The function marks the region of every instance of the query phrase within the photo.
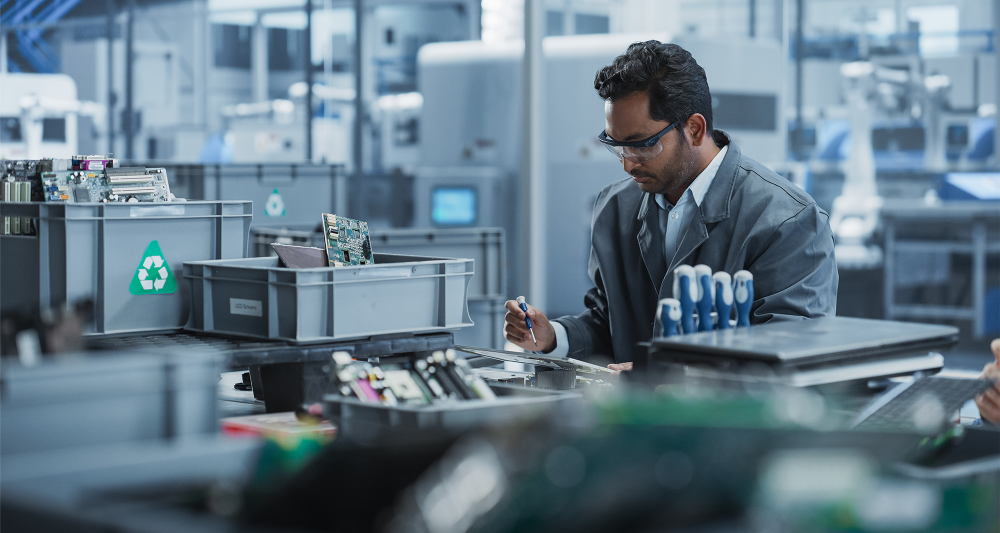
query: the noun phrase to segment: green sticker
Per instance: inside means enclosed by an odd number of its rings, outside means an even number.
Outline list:
[[[167,294],[174,293],[177,289],[177,283],[161,250],[156,240],[150,242],[143,255],[129,288],[130,293],[134,295],[157,294]]]
[[[283,200],[277,189],[273,189],[273,192],[269,196],[265,204],[264,212],[265,216],[272,217],[280,217],[285,215],[285,208]]]

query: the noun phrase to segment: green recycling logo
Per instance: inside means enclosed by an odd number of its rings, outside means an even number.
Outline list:
[[[274,189],[272,193],[269,196],[265,204],[264,212],[265,216],[272,217],[279,217],[285,215],[285,208],[283,200],[277,189]]]
[[[157,241],[150,242],[145,251],[129,287],[130,293],[134,295],[157,294],[167,294],[174,293],[177,288],[177,284]]]

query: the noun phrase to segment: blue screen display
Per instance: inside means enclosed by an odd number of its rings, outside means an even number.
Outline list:
[[[438,188],[433,191],[432,198],[432,219],[435,224],[444,225],[472,225],[476,220],[476,191],[472,188]]]

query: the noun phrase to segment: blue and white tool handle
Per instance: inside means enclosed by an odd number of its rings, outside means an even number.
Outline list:
[[[696,300],[696,307],[698,314],[698,331],[712,331],[714,326],[711,314],[714,301],[715,290],[712,281],[712,272],[711,268],[703,264],[699,264],[694,267],[696,281],[698,289]]]
[[[732,278],[728,273],[720,271],[713,274],[713,283],[715,291],[715,304],[717,316],[717,322],[716,329],[731,329],[730,318],[731,312],[734,301],[734,297],[732,285]]]
[[[734,289],[733,287],[735,305],[737,312],[737,327],[746,327],[750,326],[750,312],[754,297],[753,280],[753,276],[749,271],[741,270],[734,275]]]
[[[681,265],[674,270],[673,297],[679,301],[681,310],[681,320],[680,322],[683,333],[695,333],[694,314],[695,304],[698,293],[698,286],[696,280],[694,268],[689,265]]]
[[[681,319],[681,309],[680,302],[674,298],[666,298],[659,301],[657,313],[657,319],[660,326],[659,335],[665,337],[670,337],[679,335],[678,327]]]

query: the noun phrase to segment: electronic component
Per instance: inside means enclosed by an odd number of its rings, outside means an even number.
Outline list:
[[[384,369],[386,386],[392,390],[398,400],[403,403],[410,403],[425,404],[430,402],[429,394],[425,392],[424,388],[419,385],[411,371],[407,369],[400,368],[398,369]]]
[[[118,167],[118,160],[112,158],[113,153],[106,156],[100,156],[94,155],[88,156],[80,155],[71,157],[69,170],[98,171]]]
[[[478,395],[465,380],[463,375],[461,375],[454,364],[454,355],[449,362],[444,351],[437,351],[433,353],[433,359],[437,367],[450,381],[454,386],[459,397],[466,399],[477,399]]]
[[[166,202],[172,200],[166,170],[162,168],[128,167],[120,167],[97,171],[72,170],[68,171],[43,171],[40,176],[41,184],[47,202],[75,203],[98,202]]]
[[[347,352],[335,352],[337,388],[342,396],[353,397],[367,403],[378,403],[389,406],[402,405],[419,405],[458,400],[480,400],[495,401],[497,397],[486,383],[479,377],[473,374],[464,359],[456,358],[454,350],[409,355],[404,360],[379,364],[353,360]]]
[[[367,222],[324,213],[322,217],[327,254],[330,266],[349,266],[374,264]]]
[[[438,400],[446,400],[450,399],[450,395],[444,388],[434,375],[429,370],[427,361],[423,359],[418,359],[414,364],[416,370],[419,376],[422,380],[433,393]]]
[[[5,181],[3,183],[3,201],[12,202],[27,202],[31,201],[32,193],[32,183],[29,181]],[[25,235],[35,235],[32,219],[28,217],[4,217],[4,234]]]
[[[14,184],[21,183],[30,184],[27,196],[23,185],[11,186],[8,196],[8,186],[4,185],[4,201],[40,201],[62,203],[115,202],[167,202],[172,200],[166,169],[162,168],[130,167],[119,167],[119,161],[108,156],[74,156],[69,159],[13,160],[0,162],[0,182]],[[13,229],[5,223],[5,233],[10,233]]]

